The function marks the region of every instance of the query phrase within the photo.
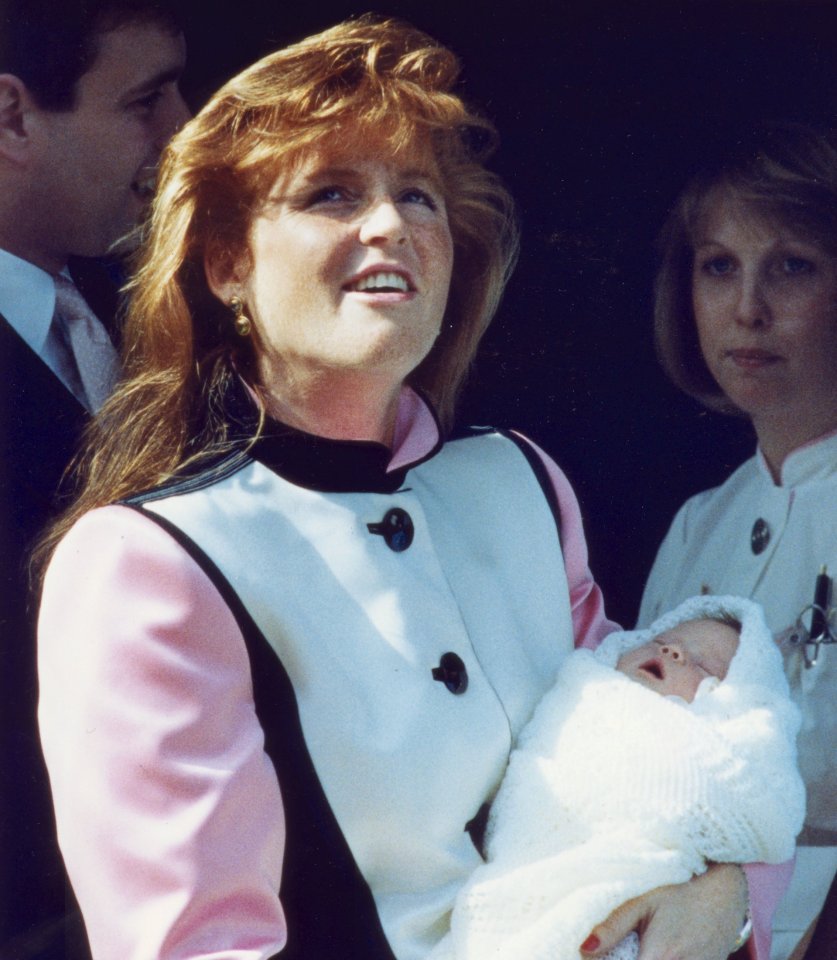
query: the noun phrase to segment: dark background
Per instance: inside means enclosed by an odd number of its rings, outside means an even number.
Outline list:
[[[688,495],[718,483],[753,451],[754,441],[747,423],[708,413],[666,383],[656,363],[651,340],[651,298],[655,235],[679,188],[715,146],[758,119],[790,119],[832,124],[837,110],[837,4],[786,2],[593,3],[439,0],[356,3],[333,0],[218,0],[184,5],[191,60],[185,88],[195,106],[224,79],[264,53],[369,9],[407,19],[455,50],[464,63],[462,94],[497,123],[502,145],[493,162],[518,201],[523,233],[522,257],[463,398],[462,421],[520,428],[554,456],[573,482],[585,516],[592,567],[605,592],[609,613],[627,625],[633,624],[646,574],[673,513]]]

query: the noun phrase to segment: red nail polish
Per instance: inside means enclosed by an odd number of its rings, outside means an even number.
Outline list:
[[[597,950],[600,945],[600,940],[596,935],[591,935],[584,942],[581,947],[581,951],[585,953],[591,953]]]

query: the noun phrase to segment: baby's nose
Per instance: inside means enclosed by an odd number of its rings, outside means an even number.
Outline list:
[[[680,661],[684,658],[682,652],[675,645],[664,645],[661,649],[662,654],[670,657],[676,661]]]

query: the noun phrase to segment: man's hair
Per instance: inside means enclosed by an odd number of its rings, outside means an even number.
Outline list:
[[[765,124],[739,135],[732,149],[718,151],[718,156],[687,184],[675,203],[661,231],[658,242],[661,262],[655,285],[655,342],[660,363],[674,384],[709,408],[728,413],[739,413],[714,380],[701,354],[692,304],[692,274],[695,246],[707,214],[715,203],[729,203],[732,210],[739,207],[770,223],[781,225],[833,255],[837,252],[837,134],[832,130],[821,131],[799,124]]]
[[[176,3],[168,0],[0,0],[0,73],[13,74],[23,82],[41,108],[54,111],[67,111],[74,107],[77,82],[94,64],[99,52],[99,41],[102,34],[129,24],[154,22],[173,32],[179,31]]]

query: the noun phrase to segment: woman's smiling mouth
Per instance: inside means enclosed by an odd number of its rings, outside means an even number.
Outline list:
[[[382,268],[371,268],[362,272],[344,285],[344,290],[350,292],[413,293],[416,289],[407,271]]]

